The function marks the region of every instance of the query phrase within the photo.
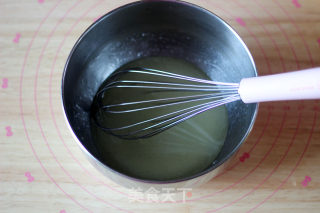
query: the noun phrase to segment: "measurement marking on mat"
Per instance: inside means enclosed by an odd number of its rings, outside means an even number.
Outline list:
[[[29,182],[33,182],[34,181],[34,177],[32,176],[30,172],[26,172],[25,175],[27,178],[28,183]]]
[[[244,154],[238,159],[242,162],[243,162],[247,159],[250,158],[250,154],[246,152],[242,153]]]
[[[13,134],[12,130],[10,126],[6,126],[5,128],[6,132],[6,136],[9,137],[13,135]]]
[[[8,87],[8,79],[7,78],[3,78],[2,81],[2,88],[4,89]]]
[[[292,2],[295,6],[297,8],[301,8],[301,4],[297,1],[299,0],[292,0]]]
[[[21,34],[20,33],[16,33],[15,38],[13,40],[14,43],[19,43],[20,37],[21,39]]]
[[[236,21],[242,26],[246,26],[246,24],[242,18],[238,17],[237,19],[236,17]]]
[[[312,180],[310,176],[305,176],[305,178],[301,183],[303,187],[307,187],[309,183],[310,181],[311,183],[311,179]]]

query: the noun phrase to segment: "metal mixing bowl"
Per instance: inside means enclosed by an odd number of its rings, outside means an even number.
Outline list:
[[[241,100],[227,105],[229,121],[229,128],[223,148],[215,161],[205,170],[195,175],[181,179],[166,181],[150,181],[134,178],[121,173],[103,164],[93,142],[90,127],[90,109],[93,98],[102,82],[116,69],[129,62],[142,57],[155,56],[163,56],[181,58],[194,64],[205,72],[214,81],[239,82],[242,78],[256,76],[257,74],[253,59],[247,47],[233,29],[221,19],[212,13],[202,8],[192,4],[179,1],[140,1],[125,5],[110,12],[98,20],[87,29],[75,44],[65,65],[62,82],[62,94],[63,106],[67,121],[74,135],[75,139],[89,159],[98,169],[119,184],[129,187],[162,187],[166,186],[173,187],[188,187],[201,184],[208,181],[221,169],[223,164],[235,153],[246,138],[252,128],[257,112],[257,104],[244,104]]]

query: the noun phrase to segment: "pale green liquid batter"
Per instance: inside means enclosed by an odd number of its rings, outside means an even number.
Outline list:
[[[227,133],[228,125],[228,116],[225,106],[221,106],[200,114],[169,129],[161,133],[146,139],[130,140],[120,139],[103,131],[92,124],[92,131],[97,148],[101,155],[105,164],[116,170],[133,177],[151,180],[169,180],[191,176],[204,170],[210,166],[219,153],[223,145]],[[163,57],[148,57],[131,62],[119,69],[126,67],[147,67],[204,79],[209,79],[200,69],[189,63],[179,59]],[[135,97],[135,93],[131,94],[129,89],[126,95]],[[104,97],[108,98],[116,98],[111,94]],[[157,93],[152,95],[157,98]],[[110,122],[117,122],[116,119]]]

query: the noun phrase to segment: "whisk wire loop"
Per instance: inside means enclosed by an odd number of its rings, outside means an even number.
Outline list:
[[[238,92],[239,83],[227,83],[196,78],[168,72],[159,70],[144,68],[133,68],[117,72],[111,75],[105,85],[98,91],[94,100],[94,113],[93,118],[97,126],[110,134],[121,138],[128,139],[146,138],[155,135],[180,123],[199,114],[211,109],[240,99]],[[122,101],[119,103],[103,103],[104,96],[115,89],[137,89],[141,94],[140,96],[144,98],[144,94],[164,92],[172,94],[179,93],[178,96],[134,101]],[[127,123],[119,127],[106,126],[99,118],[98,114],[107,120],[109,116],[113,116],[118,114],[127,115],[155,110],[158,113],[160,109],[165,111],[159,115],[155,115],[141,121],[138,120]],[[128,74],[134,74],[139,79],[148,79],[155,76],[158,80],[132,80],[120,79]],[[174,106],[181,107],[168,112],[164,110]]]

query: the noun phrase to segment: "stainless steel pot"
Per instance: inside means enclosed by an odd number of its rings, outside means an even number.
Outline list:
[[[93,141],[90,129],[90,109],[93,98],[100,85],[114,70],[127,63],[140,57],[155,56],[165,56],[181,58],[198,66],[213,80],[229,82],[239,82],[241,78],[257,76],[253,59],[247,47],[233,29],[221,19],[212,13],[200,7],[189,3],[178,1],[140,1],[125,5],[110,12],[98,20],[87,29],[75,44],[65,65],[62,82],[62,94],[63,106],[67,121],[78,144],[93,165],[111,179],[124,186],[147,188],[151,186],[155,188],[166,187],[174,188],[183,187],[193,187],[207,182],[221,170],[226,161],[235,153],[246,138],[252,128],[257,112],[257,104],[245,104],[240,101],[227,105],[229,120],[229,127],[225,143],[216,160],[205,170],[195,175],[181,179],[166,181],[149,181],[128,176],[117,171],[102,163]],[[104,56],[99,58],[103,46]]]

